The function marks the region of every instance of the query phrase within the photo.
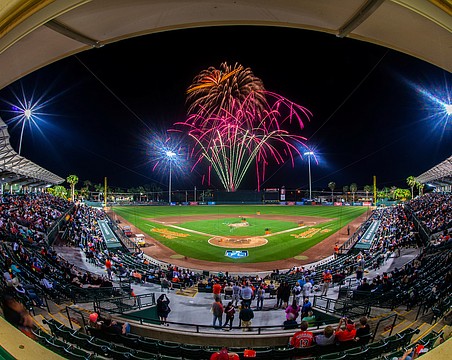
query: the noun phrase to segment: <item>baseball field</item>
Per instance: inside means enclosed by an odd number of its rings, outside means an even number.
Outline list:
[[[288,259],[300,254],[331,236],[368,210],[368,207],[334,206],[291,206],[269,205],[217,205],[213,206],[129,206],[111,208],[115,214],[148,236],[174,251],[181,256],[193,259],[227,263],[260,263]]]

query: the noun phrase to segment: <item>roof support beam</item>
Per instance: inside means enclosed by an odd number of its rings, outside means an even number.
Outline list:
[[[338,31],[337,37],[342,38],[346,37],[349,34],[368,18],[385,0],[368,0]]]

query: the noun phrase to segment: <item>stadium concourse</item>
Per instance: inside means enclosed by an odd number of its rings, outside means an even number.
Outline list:
[[[173,322],[177,323],[210,325],[212,321],[212,315],[210,310],[213,300],[213,296],[212,292],[199,292],[192,296],[187,296],[182,292],[175,290],[166,290],[162,292],[160,284],[147,283],[145,284],[132,284],[133,290],[136,295],[152,293],[156,293],[156,298],[163,292],[167,295],[170,300],[172,310],[168,318],[169,323]],[[276,301],[276,297],[264,299],[263,307],[263,311],[255,311],[253,322],[253,326],[281,326],[285,319],[285,313],[283,309],[275,309]],[[366,269],[365,277],[371,279],[386,272],[387,274],[397,268],[399,269],[411,261],[419,254],[419,249],[415,248],[402,249],[400,256],[396,257],[396,253],[390,256],[379,269]],[[85,255],[79,248],[62,246],[64,247],[55,247],[56,251],[63,257],[70,260],[79,268],[104,276],[106,275],[106,270],[87,261]],[[327,296],[328,299],[338,299],[340,286],[330,287]],[[248,275],[257,275],[263,278],[270,275],[270,272],[261,272],[259,273],[252,273]],[[353,288],[356,288],[355,275],[349,275],[346,280],[350,279]],[[239,326],[238,317],[236,316],[233,326]],[[256,309],[256,301],[252,301],[252,309]],[[315,295],[319,295],[319,292],[312,292],[311,299]],[[223,304],[226,305],[229,300],[225,300],[223,295]],[[232,332],[241,332],[241,329],[233,329]],[[281,271],[287,271],[290,269],[281,269]],[[242,273],[241,276],[246,276],[246,273]],[[118,281],[120,278],[114,278]],[[175,326],[179,328],[182,326]]]

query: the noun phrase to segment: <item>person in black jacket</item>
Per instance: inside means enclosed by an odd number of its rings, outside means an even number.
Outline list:
[[[241,321],[241,326],[243,331],[250,331],[251,323],[252,325],[252,320],[254,317],[254,313],[247,303],[244,303],[242,308],[239,314],[239,318]]]
[[[167,322],[167,318],[171,310],[169,306],[170,302],[169,298],[165,294],[161,294],[157,300],[157,313],[159,317],[160,321],[160,324],[163,325],[170,326]]]

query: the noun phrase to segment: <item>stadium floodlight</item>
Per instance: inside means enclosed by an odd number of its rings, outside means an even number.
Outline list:
[[[20,138],[18,154],[20,155],[21,153],[22,142],[25,124],[27,121],[31,119],[32,115],[32,110],[28,108],[27,108],[23,110],[22,123],[21,133]]]
[[[446,111],[447,115],[452,115],[452,104],[444,104],[444,107]]]
[[[171,188],[172,166],[172,162],[174,159],[176,155],[176,153],[171,150],[167,150],[166,149],[165,154],[169,162],[169,193],[168,197],[169,201],[169,205],[171,205]]]
[[[303,155],[308,157],[308,165],[309,183],[309,201],[312,201],[312,195],[311,178],[311,156],[315,155],[314,154],[314,152],[310,151],[303,153],[305,154]]]

